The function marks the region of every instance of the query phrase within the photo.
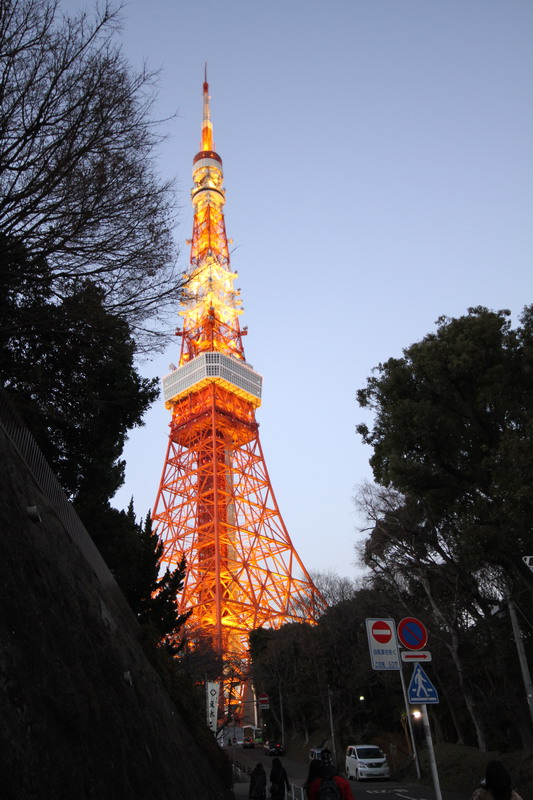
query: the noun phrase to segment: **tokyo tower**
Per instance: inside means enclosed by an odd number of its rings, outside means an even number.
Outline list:
[[[254,413],[261,403],[262,377],[246,362],[242,339],[247,330],[240,327],[241,301],[233,284],[238,273],[232,272],[225,226],[222,160],[214,148],[207,79],[203,84],[203,119],[200,150],[194,158],[192,200],[194,216],[187,289],[180,313],[183,319],[179,365],[162,379],[165,404],[171,413],[169,443],[153,514],[154,528],[164,546],[162,565],[175,567],[185,555],[187,566],[185,582],[180,601],[180,612],[192,609],[190,623],[209,637],[216,650],[224,656],[248,661],[248,633],[259,626],[276,627],[288,622],[314,621],[325,605],[294,548],[283,521],[269,480]]]

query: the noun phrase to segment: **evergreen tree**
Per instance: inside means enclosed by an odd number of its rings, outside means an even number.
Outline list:
[[[481,750],[497,746],[494,721],[498,717],[500,726],[519,729],[524,747],[532,748],[532,731],[522,696],[516,697],[521,682],[516,655],[510,658],[508,646],[501,647],[501,628],[491,611],[511,596],[526,619],[531,617],[533,576],[522,559],[533,552],[531,484],[533,480],[533,307],[526,307],[516,328],[511,327],[508,311],[493,312],[479,306],[458,319],[440,318],[436,332],[405,349],[402,357],[379,365],[358,396],[359,404],[375,412],[374,426],[359,425],[358,431],[374,450],[370,461],[378,486],[363,488],[359,499],[372,526],[362,557],[373,572],[375,585],[402,604],[407,614],[421,614],[452,659],[451,670],[442,670],[441,679],[460,738],[468,738],[470,726]],[[462,708],[468,708],[469,721],[456,712],[458,691]],[[487,696],[499,698],[488,707]],[[526,650],[530,649],[529,638],[524,639]]]
[[[526,308],[516,329],[511,328],[508,311],[493,312],[479,306],[458,319],[440,318],[436,332],[405,349],[403,358],[390,359],[376,368],[376,373],[357,394],[360,405],[375,411],[374,426],[358,425],[358,431],[374,451],[370,461],[377,483],[395,489],[422,504],[431,528],[442,530],[446,536],[456,538],[455,547],[472,571],[484,565],[503,566],[507,572],[518,574],[533,588],[533,576],[521,557],[533,553],[531,526],[533,503],[530,487],[533,481],[533,307]]]
[[[182,558],[178,566],[172,571],[168,566],[163,574],[159,576],[163,544],[152,530],[151,514],[147,514],[143,525],[138,526],[141,554],[139,564],[139,576],[135,589],[135,596],[129,600],[141,623],[151,627],[170,654],[176,654],[182,647],[179,631],[192,612],[179,615],[178,610],[177,598],[183,587],[186,569],[185,557]]]
[[[136,521],[132,498],[126,512],[111,507],[108,503],[92,505],[82,518],[139,622],[145,629],[146,636],[152,644],[162,645],[171,656],[179,652],[183,644],[180,629],[191,613],[179,614],[178,597],[183,588],[186,566],[184,557],[174,570],[168,568],[160,575],[160,562],[163,546],[152,530],[150,513],[141,524]]]
[[[127,322],[105,310],[103,291],[91,281],[71,282],[62,299],[55,298],[47,262],[33,262],[20,243],[0,235],[0,386],[8,391],[67,494],[82,505],[84,496],[94,502],[106,503],[123,483],[124,463],[120,458],[128,430],[142,423],[143,414],[158,395],[157,381],[141,378],[134,364],[136,348]]]

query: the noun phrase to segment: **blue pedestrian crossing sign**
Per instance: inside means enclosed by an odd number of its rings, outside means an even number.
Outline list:
[[[436,689],[419,663],[416,662],[413,673],[408,689],[409,704],[435,704],[439,703],[439,697]]]

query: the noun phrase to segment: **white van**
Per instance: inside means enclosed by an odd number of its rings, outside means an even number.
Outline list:
[[[321,755],[325,748],[321,746],[315,746],[310,749],[309,754],[309,759],[312,760],[321,760]]]
[[[365,779],[374,778],[389,779],[390,775],[390,770],[385,753],[375,745],[351,745],[347,747],[345,765],[346,775],[349,780],[354,779],[358,781]]]

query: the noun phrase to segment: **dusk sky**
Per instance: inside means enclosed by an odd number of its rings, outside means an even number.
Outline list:
[[[200,145],[204,65],[207,61],[215,144],[224,164],[227,233],[233,240],[232,266],[237,272],[249,334],[244,341],[247,359],[263,377],[263,404],[257,413],[262,444],[274,491],[295,548],[308,568],[356,578],[354,544],[362,539],[352,498],[357,484],[372,477],[368,461],[371,451],[355,433],[356,423],[370,419],[357,405],[355,395],[375,366],[431,332],[439,315],[460,316],[473,306],[510,309],[514,323],[532,296],[533,3],[526,0],[231,0],[129,0],[123,10],[123,47],[132,66],[161,67],[157,116],[179,115],[165,126],[168,137],[161,150],[160,169],[165,176],[177,175],[181,210],[175,233],[182,269],[187,270],[192,222],[190,198],[192,160]],[[124,454],[127,462],[126,482],[114,501],[121,509],[133,495],[138,516],[153,506],[163,466],[170,418],[161,399],[145,417],[145,427],[132,433]],[[140,365],[144,376],[163,376],[180,355],[177,339],[164,354]],[[65,10],[92,4],[63,0]]]

